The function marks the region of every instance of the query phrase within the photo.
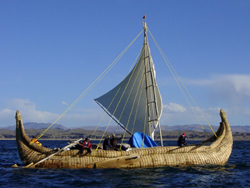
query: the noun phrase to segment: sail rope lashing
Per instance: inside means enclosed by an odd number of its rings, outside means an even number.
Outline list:
[[[92,134],[91,137],[93,136],[95,132],[98,128],[104,117],[106,113],[105,112],[106,112],[104,109],[104,112],[103,116],[99,122],[96,128]],[[116,93],[110,104],[107,109],[107,112],[113,102],[116,96],[119,92],[120,88],[119,88]],[[100,140],[100,143],[102,141],[103,137],[105,134],[107,129],[108,128],[106,128]],[[107,127],[110,125],[108,123]],[[101,105],[99,103],[96,104]],[[98,147],[97,148],[98,150]]]
[[[129,72],[131,72],[135,65],[137,61],[138,60],[141,53],[139,52],[137,56],[136,57],[134,62],[129,70]],[[117,129],[119,125],[120,124],[117,124],[115,129],[114,132],[115,134]],[[126,132],[124,132],[124,136],[122,137],[124,137]],[[133,109],[133,107],[131,111],[132,113]],[[127,126],[126,124],[126,130],[127,128],[128,124]],[[130,132],[133,134],[133,131]],[[135,96],[135,98],[134,101],[136,98]],[[138,86],[138,88],[139,88],[139,87]],[[130,112],[130,114],[131,114],[131,113]],[[130,120],[130,117],[129,118]],[[129,120],[128,121],[129,123]]]
[[[136,79],[135,79],[132,87],[131,88],[128,98],[130,97],[132,90],[133,86],[134,87],[135,82],[139,76],[140,80],[139,83],[139,87],[137,89],[133,102],[132,107],[130,111],[130,114],[129,114],[126,126],[126,130],[128,126],[132,115],[132,113],[134,110],[135,104],[137,100],[137,105],[137,106],[135,115],[132,128],[132,134],[134,133],[133,129],[134,129],[136,117],[137,116],[138,108],[140,100],[138,100],[139,98],[140,99],[143,88],[143,83],[142,85],[144,78],[145,80],[144,73],[143,71],[138,71],[137,76],[136,74]],[[122,144],[125,138],[125,132],[123,135],[122,143],[121,141],[120,150],[122,145]],[[139,69],[141,69],[143,68],[143,64],[141,64],[141,68],[139,66]],[[138,94],[139,92],[139,97],[137,98]],[[142,72],[140,76],[139,73],[141,72]],[[144,126],[145,128],[145,123]],[[126,102],[127,104],[127,101]],[[124,107],[125,109],[125,106]],[[145,131],[144,132],[145,134]]]
[[[146,109],[148,108],[145,108],[145,112],[144,125],[143,137],[142,148],[144,147],[145,135],[146,130],[144,129],[146,129],[147,119],[147,110]]]
[[[132,73],[129,78],[129,80],[126,85],[122,92],[122,94],[119,100],[113,113],[112,115],[113,117],[116,112],[119,106],[122,99],[129,84],[133,75],[134,75],[134,71],[135,71],[138,64],[136,64],[134,69],[133,69]],[[119,122],[121,118],[127,103],[129,97],[128,97],[122,111],[122,113],[121,113],[119,118],[118,119]]]
[[[132,113],[134,109],[135,104],[136,105],[135,112],[134,120],[133,121],[131,133],[133,134],[134,132],[135,121],[136,121],[138,111],[140,102],[140,100],[137,100],[141,98],[141,95],[143,90],[143,86],[142,82],[143,84],[142,80],[145,78],[142,74],[140,81],[138,89],[137,87],[136,95],[133,102],[132,110],[130,111],[129,120],[127,122],[126,129],[127,129]],[[121,142],[121,147],[123,143],[125,138],[125,132],[123,135],[123,138]],[[139,97],[137,97],[137,96],[139,92]],[[144,123],[144,127],[146,126]],[[145,134],[145,130],[144,128],[144,132]],[[138,102],[137,103],[137,104],[134,103]]]
[[[194,109],[190,103],[188,99],[179,82],[180,81],[182,85],[188,94],[203,117],[214,134],[217,137],[216,133],[214,131],[211,126],[206,119],[204,115],[196,103],[191,95],[178,75],[168,59],[167,58],[160,47],[159,46],[149,29],[149,32],[155,43],[162,56],[170,71],[178,85],[187,101],[190,107],[195,115],[201,126],[207,137],[209,137],[208,136],[198,117]],[[179,81],[177,79],[178,77]]]
[[[111,116],[108,112],[108,110],[105,110],[108,115],[110,115],[111,118],[116,121],[116,119],[114,115],[116,112],[120,104],[126,90],[134,73],[134,71],[135,71],[138,64],[136,64],[134,69],[133,70],[130,75],[129,80],[125,86],[125,88],[124,88],[120,97],[117,104],[116,105],[114,111],[113,111]],[[116,96],[118,92],[118,91],[117,91],[115,96],[113,97],[112,101],[109,105],[110,107],[111,105],[116,97]],[[119,125],[123,128],[125,128],[126,131],[131,134],[132,133],[128,132],[127,128],[123,127],[120,123]],[[120,116],[117,120],[118,120],[119,123],[120,121],[121,115],[123,114],[123,110]],[[120,89],[122,86],[124,82],[122,82],[119,88],[119,91]],[[101,108],[102,106],[101,107],[99,103],[98,103]],[[124,107],[126,106],[125,104]]]
[[[104,112],[105,112],[108,113],[108,109],[109,109],[115,99],[117,94],[119,93],[120,89],[121,88],[119,88],[116,93],[111,102],[106,110],[98,103],[100,102],[96,101],[99,106],[101,106],[102,109],[103,108]],[[97,147],[96,149],[97,151],[102,141],[104,136],[106,133],[111,122],[112,118],[110,118],[108,125],[106,127],[105,131],[104,131]],[[96,129],[94,130],[98,130],[97,129],[100,124],[102,120],[101,119]],[[105,113],[104,113],[103,118],[105,115]]]
[[[152,134],[150,135],[153,139],[154,135],[154,132],[156,128],[157,125],[160,126],[159,123],[159,118],[160,116],[158,106],[156,95],[156,89],[157,88],[155,72],[152,66],[149,70],[147,70],[147,66],[145,62],[146,58],[148,59],[149,67],[152,60],[150,52],[144,59],[145,71],[146,90],[147,98],[146,96],[147,102],[146,100],[148,111],[148,116],[149,132]],[[153,103],[155,110],[155,117],[151,118],[150,111],[150,105],[152,105]],[[152,92],[153,90],[154,95],[149,96],[149,91],[150,87]],[[163,147],[162,137],[161,139],[161,144]],[[151,83],[150,80],[146,77],[150,77],[151,79]],[[148,45],[148,43],[144,44],[147,45]],[[152,130],[153,128],[153,132]],[[153,65],[153,62],[152,63]],[[149,76],[146,76],[147,75]],[[152,109],[152,106],[151,107]]]
[[[127,104],[132,92],[138,76],[140,72],[141,72],[141,74],[140,78],[141,76],[140,83],[143,77],[145,80],[143,69],[145,65],[143,67],[143,64],[140,64],[141,67],[138,67],[139,70],[135,76],[134,83],[133,81],[132,86],[130,90],[122,110],[119,119],[118,117],[119,122],[123,114]],[[120,104],[122,97],[123,99],[124,94],[127,89],[128,86],[131,82],[132,77],[134,76],[134,72],[137,68],[138,64],[136,64],[135,67],[130,75],[130,76],[126,85],[120,98],[118,103],[117,104],[115,111],[113,112],[113,116],[114,115],[117,109]],[[132,109],[130,110],[130,114],[127,121],[126,128],[127,129],[130,119],[130,118],[133,110],[133,106]],[[145,119],[144,126],[144,135],[145,133],[145,129],[146,125],[145,124],[146,120]],[[142,57],[140,55],[140,58],[138,59],[138,63]],[[133,105],[134,107],[135,99],[137,98],[134,98],[134,101],[132,107]],[[123,135],[122,143],[123,143],[124,137]],[[145,47],[143,47],[142,51],[143,51]],[[145,113],[147,112],[145,107]],[[146,115],[145,118],[147,117]],[[121,144],[120,147],[122,146]],[[142,56],[142,53],[141,54]],[[141,71],[140,70],[141,68]],[[138,91],[138,88],[137,89]],[[124,134],[125,136],[125,133]]]
[[[102,140],[103,140],[103,138],[106,133],[108,127],[109,127],[111,120],[112,119],[114,119],[116,121],[108,112],[109,109],[111,105],[116,97],[116,96],[119,92],[120,88],[119,88],[116,93],[112,100],[107,109],[104,109],[104,107],[100,105],[101,104],[97,101],[96,101],[99,106],[108,114],[111,118],[101,138],[97,148],[95,149],[97,150],[99,146],[100,145]],[[139,36],[142,32],[143,30],[137,35],[137,36],[130,44],[126,49],[127,52],[128,49]],[[102,118],[99,122],[96,128],[92,134],[91,137],[93,136],[95,132],[98,128],[100,124],[103,119],[105,114],[104,114]]]
[[[132,133],[134,132],[133,129],[135,125],[136,116],[137,114],[140,100],[139,100],[141,96],[142,90],[145,89],[144,83],[143,80],[146,80],[145,75],[145,63],[141,63],[135,79],[134,78],[134,83],[133,81],[132,86],[127,99],[124,106],[122,114],[125,108],[132,91],[132,87],[133,88],[136,81],[138,77],[140,78],[139,85],[139,87],[137,87],[137,90],[134,98],[133,101],[132,107],[129,114],[126,126],[126,130],[128,125],[129,124],[132,113],[134,111],[134,107],[136,102],[136,100],[138,101],[135,116],[133,123]],[[147,121],[148,114],[147,113],[147,108],[145,108],[145,113],[144,117],[143,130],[144,136],[146,131],[146,126],[149,130],[149,127],[147,127],[147,123],[150,123],[150,121]],[[125,133],[124,133],[121,145],[120,146],[120,150],[125,137]],[[142,147],[144,146],[144,142],[145,138],[143,135],[143,141]],[[138,60],[138,62],[139,62],[142,57],[141,56]],[[145,100],[145,105],[148,105],[146,101]],[[139,93],[140,93],[138,98],[137,98],[138,94]],[[149,58],[150,56],[146,57]]]
[[[143,31],[143,29],[135,38],[121,53],[104,71],[101,74],[84,92],[66,109],[52,124],[39,135],[36,140],[37,140],[43,136],[49,129],[50,128],[61,118],[77,104],[92,88],[107,74],[110,70],[119,60],[125,53],[135,41],[140,35]]]
[[[132,133],[134,133],[134,129],[135,123],[137,117],[140,101],[141,100],[137,100],[137,103],[135,117],[133,123]],[[140,92],[138,99],[140,99],[142,94],[143,88],[142,89],[143,85],[142,82],[143,84],[142,80],[144,79],[141,79],[140,82],[137,92],[137,94],[139,90]],[[145,78],[144,76],[143,78]]]

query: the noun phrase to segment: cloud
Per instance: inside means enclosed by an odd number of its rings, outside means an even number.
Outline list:
[[[0,127],[15,125],[15,114],[16,110],[19,110],[22,116],[23,122],[25,122],[52,123],[56,121],[61,115],[61,114],[52,113],[47,111],[40,111],[36,109],[36,104],[28,99],[24,99],[16,98],[15,99],[9,100],[7,106],[7,108],[1,109],[0,110]],[[65,126],[72,127],[72,126],[77,127],[81,126],[82,127],[92,125],[97,125],[104,113],[103,110],[99,109],[75,109],[61,117],[56,123],[61,124]],[[109,119],[106,114],[102,123],[103,124],[107,124]]]
[[[67,102],[63,101],[62,100],[62,104],[68,106],[69,106]]]
[[[187,109],[183,106],[179,104],[173,103],[168,104],[170,105],[163,105],[163,107],[166,111],[170,113],[181,112],[185,112],[186,110]]]
[[[202,109],[202,111],[208,122],[213,125],[218,125],[220,120],[218,115],[219,113],[219,109],[222,108],[227,112],[231,124],[236,125],[245,125],[249,124],[250,110],[250,75],[229,74],[227,75],[215,75],[205,79],[198,79],[194,80],[190,79],[183,79],[187,88],[191,87],[195,94],[197,91],[202,93],[202,97],[198,99]],[[0,126],[7,126],[15,124],[15,111],[18,110],[21,112],[24,122],[29,122],[52,123],[62,114],[58,113],[54,113],[47,111],[41,111],[36,108],[36,104],[28,99],[23,99],[18,98],[9,100],[6,106],[0,110]],[[187,124],[198,123],[194,114],[189,106],[182,105],[180,100],[173,98],[171,98],[169,102],[163,105],[163,113],[161,119],[161,124],[166,125]],[[87,107],[85,108],[74,108],[60,119],[57,123],[70,127],[94,125],[97,125],[102,118],[104,113],[100,108],[93,109]],[[193,109],[201,120],[202,124],[206,123],[199,111],[195,106]],[[105,116],[102,125],[108,125],[109,117]],[[62,105],[68,105],[64,100]]]
[[[231,75],[219,75],[213,76],[209,79],[205,79],[193,80],[188,79],[186,82],[187,84],[199,86],[208,86],[214,90],[215,91],[219,91],[222,93],[226,93],[227,95],[231,95],[235,96],[236,95],[239,97],[246,98],[250,99],[250,75],[241,75],[233,74]]]
[[[197,107],[191,107],[193,108],[187,107],[183,107],[185,106],[175,103],[171,103],[163,105],[163,113],[161,117],[161,124],[164,125],[176,125],[197,124],[207,124],[207,121],[212,124],[218,125],[217,124],[219,123],[217,123],[220,119],[219,114],[220,108],[218,107],[211,108],[205,109],[201,109]]]
[[[218,124],[218,117],[219,109],[223,108],[231,119],[232,124],[236,125],[245,124],[249,124],[250,112],[250,75],[230,74],[224,74],[222,75],[214,75],[209,78],[201,79],[183,79],[187,88],[192,88],[192,93],[199,93],[202,97],[198,98],[199,102],[202,107],[207,106],[201,110],[209,123],[214,124]],[[162,121],[171,124],[175,124],[178,122],[182,122],[179,124],[186,124],[190,122],[195,122],[196,117],[194,116],[190,107],[186,107],[182,105],[171,102],[168,103],[170,104],[164,105],[164,113],[162,116]],[[197,114],[200,114],[195,107],[194,110],[198,112]],[[197,97],[194,99],[197,100]]]
[[[28,99],[24,99],[17,98],[10,100],[8,103],[8,110],[12,112],[10,113],[14,113],[11,115],[14,116],[15,112],[15,110],[19,110],[22,115],[24,123],[25,122],[41,122],[45,123],[54,121],[58,116],[58,114],[54,114],[49,112],[44,111],[40,111],[36,110],[36,105]],[[4,113],[4,111],[2,110],[0,111]]]
[[[242,109],[249,109],[246,111],[249,111],[250,99],[250,75],[230,74],[226,74],[222,75],[215,75],[208,79],[190,80],[186,80],[186,84],[196,86],[203,87],[203,90],[206,86],[206,92],[209,96],[209,102],[212,104],[219,104],[224,106],[230,109],[231,112],[234,111],[234,113],[242,113]]]

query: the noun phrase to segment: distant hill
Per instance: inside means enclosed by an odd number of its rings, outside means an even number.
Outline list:
[[[192,131],[203,132],[201,125],[174,125],[176,126],[161,125],[161,130],[164,131],[181,131],[179,130],[186,131]],[[243,132],[250,133],[250,126],[231,126],[232,133],[233,132]],[[109,132],[121,132],[124,130],[119,126],[109,126],[107,130]],[[84,126],[83,129],[88,130],[93,130],[97,127],[93,126]],[[212,132],[208,125],[203,125],[204,128],[206,132]],[[213,126],[212,124],[211,128],[212,127],[214,131],[218,131],[217,130],[219,126]],[[98,127],[98,130],[100,130],[104,131],[107,128],[105,127]],[[158,131],[157,129],[156,131]]]
[[[47,128],[52,124],[48,123],[43,123],[27,122],[29,123],[24,123],[24,128],[27,129],[45,129]],[[52,127],[52,129],[68,130],[70,129],[62,125],[58,124],[54,124]],[[15,130],[16,128],[16,127],[14,124],[13,126],[1,127],[0,128],[0,129]]]
[[[176,125],[175,126],[161,125],[161,130],[164,131],[192,131],[203,132],[203,130],[201,126],[199,125],[194,125]],[[48,123],[41,123],[27,122],[29,123],[24,123],[25,130],[26,129],[45,129],[47,128],[52,124]],[[59,124],[55,124],[50,128],[53,129],[57,129],[66,131],[68,130],[81,129],[90,130],[94,130],[97,128],[94,126],[89,126],[79,127],[69,128]],[[232,133],[233,132],[241,132],[250,133],[250,126],[231,126]],[[107,130],[106,131],[109,132],[123,132],[123,129],[119,126],[109,126]],[[8,126],[6,127],[0,127],[0,129],[15,130],[15,126]],[[203,125],[205,131],[210,132],[211,132],[211,130],[208,125]],[[107,128],[105,127],[98,127],[97,131],[98,130],[103,131]],[[219,126],[213,126],[212,124],[211,128],[212,127],[214,131],[217,131],[218,127]]]
[[[111,135],[114,131],[111,132],[107,131],[105,132],[101,130],[97,130],[95,131],[78,128],[78,129],[63,130],[61,129],[50,129],[43,135],[42,139],[61,140],[76,139],[90,137],[88,138],[100,140],[104,138],[107,134]],[[185,133],[188,135],[188,140],[203,140],[203,141],[207,139],[205,134],[203,133],[205,132],[197,131],[193,131],[185,130]],[[162,136],[164,140],[178,140],[178,137],[184,132],[183,130],[180,130],[176,131],[162,131]],[[15,130],[1,129],[0,134],[0,140],[13,139],[15,139]],[[250,133],[243,132],[235,132],[234,134],[233,132],[234,141],[240,140],[245,141],[250,141]],[[30,138],[32,138],[32,136],[37,136],[42,133],[45,129],[25,129],[26,134]],[[155,139],[160,139],[160,137],[159,132],[155,132]],[[125,132],[115,132],[115,133],[118,137]],[[125,139],[129,139],[131,136],[127,134],[125,134]],[[212,136],[212,132],[207,132],[208,136]]]

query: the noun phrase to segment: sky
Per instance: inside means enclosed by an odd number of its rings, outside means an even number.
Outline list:
[[[109,118],[93,100],[104,94],[121,82],[128,73],[142,47],[143,41],[142,34],[138,38],[124,55],[101,81],[91,90],[67,113],[58,119],[69,107],[84,92],[136,37],[142,30],[142,16],[146,14],[148,28],[186,87],[206,119],[197,120],[192,111],[200,111],[194,104],[189,105],[175,81],[151,36],[149,34],[149,43],[153,60],[155,65],[157,82],[162,96],[163,106],[161,125],[172,125],[206,124],[207,120],[211,125],[219,125],[220,120],[219,113],[220,108],[226,111],[230,125],[250,125],[250,0],[206,0],[202,1],[198,0],[128,0],[124,1],[112,0],[104,0],[89,1],[85,0],[23,1],[10,0],[0,2],[0,127],[15,125],[15,112],[19,109],[24,122],[51,123],[56,122],[67,127],[104,126],[108,124]]]

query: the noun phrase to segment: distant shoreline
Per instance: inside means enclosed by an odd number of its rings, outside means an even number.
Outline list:
[[[51,141],[67,141],[70,139],[40,139],[38,140]],[[233,141],[250,141],[250,139],[233,139]],[[203,139],[188,139],[188,141],[206,141]],[[0,142],[2,140],[17,140],[14,138],[10,138],[8,139],[9,138],[2,139],[4,138],[0,138]],[[178,141],[175,139],[163,139],[163,141]],[[94,141],[98,141],[101,139],[90,139]],[[155,139],[155,141],[160,141],[160,139]],[[77,138],[73,139],[71,140],[74,140],[79,139]],[[126,141],[128,141],[128,139],[123,139]]]

